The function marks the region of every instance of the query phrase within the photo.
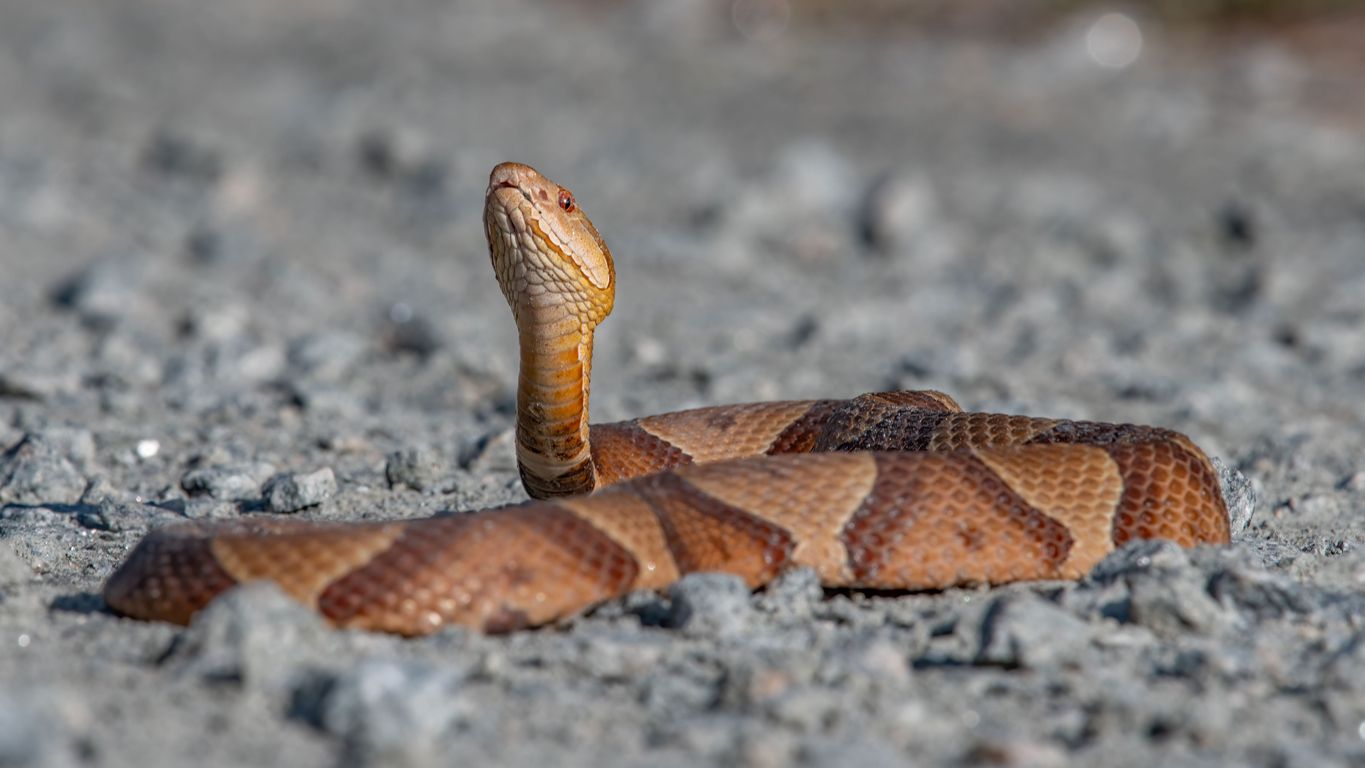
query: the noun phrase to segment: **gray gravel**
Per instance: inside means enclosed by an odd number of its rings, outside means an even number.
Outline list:
[[[1365,176],[1360,83],[1268,42],[1193,52],[1150,24],[1138,64],[1106,70],[1086,58],[1084,15],[1018,44],[949,37],[909,28],[823,30],[710,2],[325,3],[15,0],[0,4],[0,602],[0,765],[681,765],[1347,766],[1365,762]],[[805,570],[752,597],[728,577],[693,575],[664,594],[636,593],[561,627],[491,639],[452,629],[418,641],[331,630],[268,586],[238,588],[183,629],[113,618],[97,595],[102,581],[147,529],[180,519],[281,513],[316,519],[392,519],[479,508],[524,499],[510,455],[516,336],[487,265],[479,213],[488,168],[506,158],[530,163],[573,188],[616,252],[621,296],[597,343],[593,416],[609,420],[703,404],[906,388],[940,388],[974,409],[1161,424],[1185,431],[1248,479],[1235,495],[1252,514],[1231,547],[1190,552],[1148,543],[1113,554],[1085,581],[915,595],[824,593]]]
[[[318,505],[335,495],[337,488],[335,474],[331,468],[325,467],[314,472],[302,473],[287,473],[275,476],[262,488],[267,509],[272,512],[283,513],[295,512]]]

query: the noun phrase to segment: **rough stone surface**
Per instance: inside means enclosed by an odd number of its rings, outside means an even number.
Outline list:
[[[702,636],[726,636],[741,633],[748,627],[753,611],[749,589],[740,578],[728,574],[712,573],[693,573],[685,576],[667,590],[671,604],[667,624],[688,634]]]
[[[408,448],[389,454],[385,467],[385,475],[391,487],[404,486],[419,491],[437,490],[450,476],[452,468],[444,456],[435,450],[427,447]]]
[[[227,501],[255,499],[260,497],[263,476],[268,476],[274,469],[268,465],[260,464],[254,466],[216,465],[191,470],[182,477],[180,483],[183,490],[192,496],[206,496],[214,500]]]
[[[21,690],[11,688],[0,694],[0,765],[21,767],[30,766],[75,766],[81,763],[83,735],[89,715],[80,704],[75,691],[32,688]]]
[[[84,430],[54,429],[27,435],[19,442],[0,455],[0,502],[32,504],[69,504],[78,501],[85,492],[88,480],[80,467],[89,464],[95,452],[91,432]]]
[[[285,513],[294,512],[320,504],[333,496],[337,491],[337,484],[335,474],[329,466],[309,473],[288,473],[276,476],[269,481],[264,490],[267,508],[273,512]]]
[[[1244,475],[1217,457],[1211,457],[1218,474],[1220,483],[1229,514],[1232,536],[1239,537],[1250,522],[1254,513],[1256,504],[1256,495],[1252,482]]]
[[[0,541],[0,588],[17,586],[27,581],[33,576],[32,569],[17,552],[13,542],[5,541]]]
[[[290,657],[299,654],[299,647],[322,631],[322,621],[270,583],[253,583],[234,588],[196,615],[189,628],[178,637],[165,658],[170,668],[209,682],[228,682],[256,688],[286,686],[299,661]]]
[[[1355,61],[1281,34],[1186,37],[1142,16],[1143,56],[1126,70],[1095,65],[1089,11],[1008,39],[848,14],[905,5],[727,1],[274,3],[251,0],[9,0],[0,13],[0,765],[71,766],[604,765],[871,765],[1356,766],[1365,764],[1365,470],[1365,94]],[[573,190],[617,256],[618,300],[595,345],[592,417],[602,422],[715,403],[854,395],[887,388],[941,388],[972,409],[1158,424],[1182,430],[1220,459],[1239,532],[1232,546],[1183,551],[1157,543],[1123,547],[1084,580],[906,595],[823,589],[800,570],[752,596],[729,577],[694,576],[666,594],[638,592],[554,628],[494,638],[454,629],[414,641],[327,628],[276,590],[249,584],[181,628],[125,620],[104,612],[99,587],[147,529],[190,518],[267,516],[277,489],[299,519],[395,520],[523,501],[513,454],[517,335],[489,268],[480,211],[489,168],[502,159],[530,162]],[[1362,30],[1332,21],[1350,56]]]
[[[811,568],[799,568],[786,571],[765,587],[758,601],[758,605],[778,618],[788,618],[795,621],[806,621],[813,614],[823,597],[823,593],[818,574]]]
[[[441,736],[480,715],[479,703],[462,690],[462,674],[448,666],[423,663],[378,660],[364,662],[325,681],[320,699],[297,713],[344,743],[343,765],[425,765],[441,761]]]
[[[1078,656],[1090,639],[1091,629],[1084,621],[1050,602],[1028,593],[999,598],[986,608],[981,629],[981,645],[977,659],[978,663],[996,664],[1008,667],[1038,668],[1067,663]]]

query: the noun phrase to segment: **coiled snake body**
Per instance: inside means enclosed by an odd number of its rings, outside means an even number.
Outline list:
[[[569,192],[524,164],[504,163],[493,169],[486,197],[485,224],[494,270],[520,331],[521,371],[517,396],[516,448],[524,487],[538,502],[459,515],[385,523],[326,524],[265,519],[213,525],[178,524],[150,532],[109,580],[103,593],[110,608],[127,616],[185,623],[216,595],[238,583],[268,578],[337,625],[420,635],[451,623],[500,632],[553,621],[633,589],[664,587],[689,571],[727,571],[756,588],[790,567],[811,566],[828,587],[930,589],[967,584],[1082,577],[1111,550],[1134,538],[1164,538],[1185,546],[1229,541],[1229,520],[1214,469],[1204,453],[1180,433],[1158,428],[963,412],[951,398],[938,392],[888,392],[841,400],[774,402],[706,408],[588,427],[588,401],[593,331],[612,309],[616,276],[608,248]]]

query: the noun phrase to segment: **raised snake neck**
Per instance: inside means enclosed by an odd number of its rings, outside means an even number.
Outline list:
[[[610,251],[569,191],[522,163],[501,163],[492,171],[486,198],[484,220],[490,255],[501,290],[510,306],[519,331],[520,371],[517,392],[516,452],[523,484],[531,497],[542,498],[590,493],[599,483],[589,444],[589,396],[594,328],[613,309],[616,275]]]

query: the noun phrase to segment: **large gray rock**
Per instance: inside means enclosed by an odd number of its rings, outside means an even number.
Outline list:
[[[94,457],[94,443],[92,435],[88,430],[63,428],[56,428],[28,434],[21,441],[10,448],[0,458],[0,502],[31,504],[73,504],[80,500],[86,489],[88,481],[82,468],[90,465]]]

